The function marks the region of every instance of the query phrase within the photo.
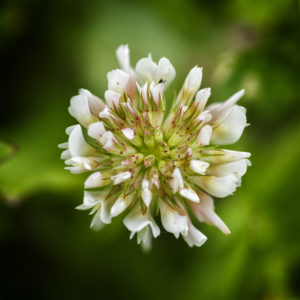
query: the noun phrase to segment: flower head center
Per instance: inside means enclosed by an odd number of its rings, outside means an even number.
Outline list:
[[[219,227],[227,235],[230,231],[214,211],[213,199],[207,194],[221,198],[232,194],[240,183],[250,162],[246,158],[251,155],[247,153],[215,148],[216,145],[232,144],[238,140],[246,125],[245,109],[235,104],[244,93],[240,91],[223,103],[217,103],[205,108],[206,103],[210,95],[210,89],[206,88],[199,90],[202,78],[202,68],[195,66],[188,74],[171,108],[169,115],[164,119],[165,103],[164,90],[175,77],[175,70],[169,60],[164,57],[159,60],[158,64],[153,61],[151,56],[140,59],[134,71],[130,64],[128,45],[118,47],[117,56],[122,69],[115,69],[107,74],[108,88],[105,93],[105,103],[87,90],[80,90],[79,95],[72,97],[69,112],[81,123],[70,127],[66,131],[69,136],[68,142],[59,146],[66,149],[62,154],[62,158],[66,160],[67,168],[74,173],[91,172],[85,183],[84,203],[78,209],[90,209],[94,216],[91,226],[98,228],[126,210],[130,211],[124,220],[124,224],[131,232],[130,239],[137,233],[137,241],[146,248],[150,247],[152,234],[155,238],[161,233],[154,218],[160,212],[162,226],[177,237],[181,234],[190,246],[201,246],[207,238],[192,225],[190,217],[191,212],[197,219]]]

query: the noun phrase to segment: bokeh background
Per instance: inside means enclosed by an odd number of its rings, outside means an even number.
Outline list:
[[[67,1],[0,1],[1,82],[0,177],[0,299],[275,299],[300,299],[300,199],[299,194],[300,162],[300,103],[299,88],[300,50],[299,1],[285,0],[262,0],[198,1],[194,0]],[[211,102],[222,101],[241,88],[246,88],[246,96],[239,102],[248,109],[248,120],[251,125],[233,149],[252,152],[252,166],[244,178],[242,187],[231,197],[215,200],[218,213],[230,227],[232,234],[226,237],[215,228],[201,223],[199,227],[209,238],[202,248],[189,248],[185,243],[164,232],[154,242],[151,254],[144,254],[134,241],[128,241],[129,233],[122,223],[122,218],[117,218],[100,232],[89,230],[90,217],[85,213],[73,209],[82,202],[84,176],[72,175],[64,170],[57,144],[66,141],[65,128],[75,123],[67,111],[69,100],[81,88],[86,88],[102,98],[106,87],[106,73],[118,66],[114,51],[121,43],[128,43],[131,49],[132,64],[150,52],[157,61],[162,56],[169,57],[178,74],[166,93],[171,100],[175,89],[179,89],[189,69],[197,64],[204,67],[203,87],[211,86],[212,90]]]

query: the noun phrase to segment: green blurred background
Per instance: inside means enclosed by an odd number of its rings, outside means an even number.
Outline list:
[[[299,2],[286,0],[262,0],[200,1],[192,0],[158,1],[0,1],[1,80],[0,179],[0,243],[1,247],[0,299],[268,299],[300,299],[300,199],[299,195],[300,145],[300,106],[299,87],[300,51]],[[98,233],[89,229],[90,217],[85,213],[73,209],[82,202],[84,176],[72,175],[64,170],[57,144],[66,141],[65,128],[75,123],[67,111],[70,97],[76,94],[79,88],[86,88],[102,98],[106,87],[106,73],[118,66],[114,51],[121,43],[129,43],[133,65],[150,51],[156,61],[162,56],[168,57],[178,72],[166,95],[171,99],[175,89],[179,89],[189,69],[197,64],[204,67],[203,87],[211,86],[212,90],[211,102],[222,101],[239,89],[246,88],[246,96],[239,102],[248,109],[248,120],[251,125],[233,149],[252,152],[252,166],[244,178],[242,187],[231,197],[215,200],[218,213],[233,232],[228,236],[205,224],[197,225],[209,238],[202,248],[189,248],[184,241],[164,232],[155,240],[151,254],[144,254],[134,241],[129,241],[129,233],[122,223],[122,216]]]

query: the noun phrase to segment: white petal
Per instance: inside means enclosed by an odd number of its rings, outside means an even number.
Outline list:
[[[231,174],[236,175],[240,177],[244,175],[245,174],[247,170],[247,166],[251,165],[250,161],[247,159],[243,159],[239,160],[227,163],[215,164],[210,166],[207,170],[207,174],[210,175],[220,177],[225,176]]]
[[[246,109],[243,107],[235,105],[231,110],[229,114],[224,121],[220,123],[217,127],[214,128],[211,137],[211,142],[219,145],[232,144],[236,142],[241,136],[245,127],[247,126],[246,119]]]
[[[64,169],[69,171],[73,174],[79,174],[87,171],[83,168],[79,166],[72,166],[70,167],[65,167]]]
[[[237,92],[225,101],[224,104],[225,107],[230,107],[234,105],[245,93],[245,90],[243,89]]]
[[[106,131],[103,122],[99,121],[101,122],[96,122],[89,125],[88,130],[88,135],[93,138],[97,140],[100,140],[100,138]]]
[[[150,183],[149,182],[148,180],[144,179],[143,178],[142,185],[142,196],[141,194],[143,201],[148,208],[152,200],[152,193],[149,188]]]
[[[110,90],[107,90],[105,93],[105,99],[106,103],[111,109],[118,108],[119,108],[119,100],[121,96],[121,94]]]
[[[195,104],[198,104],[200,110],[203,110],[205,106],[207,101],[211,94],[211,89],[209,88],[205,88],[200,90],[199,90],[196,95],[195,100]]]
[[[159,102],[159,101],[163,94],[164,86],[162,83],[155,85],[154,81],[152,81],[150,85],[150,90],[154,101],[157,105]]]
[[[111,216],[114,217],[118,215],[124,211],[127,207],[127,202],[123,199],[125,198],[119,198],[114,204],[111,209]]]
[[[179,188],[178,190],[178,185],[176,180],[173,178],[169,180],[168,183],[171,188],[173,192],[174,193],[178,192]]]
[[[204,156],[200,159],[206,161],[212,164],[225,163],[234,161],[239,160],[245,158],[249,158],[252,154],[248,152],[243,152],[230,150],[220,149],[206,149],[201,151]]]
[[[96,212],[95,216],[95,220],[96,222],[98,217],[103,223],[107,224],[111,223],[111,219],[110,212],[108,208],[109,205],[108,204],[107,200],[105,200],[107,195],[107,190],[106,192],[100,191],[102,192],[87,192],[86,190],[85,194],[85,198],[94,198],[94,201],[97,202],[98,207],[97,205],[94,209],[98,211]],[[91,212],[93,213],[93,209]],[[91,201],[93,200],[88,200]],[[97,214],[97,218],[96,216]]]
[[[120,184],[121,183],[131,178],[131,172],[125,171],[127,172],[123,172],[118,174],[114,176],[111,176],[111,179],[114,180],[114,185]]]
[[[158,83],[164,83],[165,86],[169,84],[174,78],[176,73],[174,68],[170,62],[167,58],[164,57],[160,59],[158,65],[155,75],[155,82]]]
[[[128,45],[121,45],[117,48],[116,53],[116,55],[119,63],[121,67],[123,70],[128,72],[130,69],[130,53]]]
[[[148,82],[146,82],[140,89],[140,93],[144,102],[145,105],[148,105]]]
[[[101,172],[94,172],[96,173],[92,173],[86,180],[84,184],[85,188],[92,188],[101,187],[103,184],[103,174],[102,176]]]
[[[87,96],[88,100],[89,107],[90,111],[94,116],[98,116],[100,111],[101,111],[104,109],[105,105],[104,103],[101,99],[94,95],[89,91],[85,89],[80,89],[79,92],[80,95],[84,95]]]
[[[180,215],[178,212],[162,201],[160,201],[160,208],[161,220],[164,227],[167,231],[172,233],[176,236],[177,236],[181,233],[186,235],[188,228],[188,220],[186,215]]]
[[[66,150],[61,153],[61,157],[59,157],[63,160],[66,160],[71,158],[72,156],[71,157],[71,152],[68,150]]]
[[[153,62],[151,55],[150,53],[149,56],[147,58],[143,58],[138,61],[136,65],[136,72],[137,78],[140,84],[143,85],[144,85],[144,83],[148,81],[149,82],[153,81],[154,79],[157,68],[157,64]]]
[[[148,207],[149,207],[150,204],[152,200],[152,191],[151,193],[150,189],[144,189],[142,192],[142,197],[143,201],[147,208]]]
[[[196,246],[199,247],[203,245],[206,242],[207,238],[204,234],[203,234],[190,223],[189,224],[189,228],[187,234],[188,235],[183,235],[183,237],[187,243],[190,247]]]
[[[72,125],[68,127],[67,127],[65,131],[67,135],[70,135],[73,130],[79,125],[77,123],[76,125]]]
[[[99,211],[95,214],[95,220],[93,220],[91,226],[92,227],[98,227],[99,225],[99,221],[100,221],[105,224],[110,224],[111,222],[111,218],[108,211],[106,202],[104,201],[102,201],[101,204]],[[99,218],[98,222],[93,222],[98,220],[97,219],[97,218]]]
[[[115,69],[107,74],[108,84],[108,89],[115,92],[120,93],[122,94],[125,90],[128,82],[129,80],[129,74],[124,71],[119,69]]]
[[[106,105],[104,109],[102,109],[104,110],[100,112],[99,115],[100,118],[109,119],[111,116],[111,112],[110,108]]]
[[[209,125],[205,125],[205,126],[201,128],[197,137],[196,142],[198,144],[201,146],[209,145],[210,144],[210,140],[212,132],[212,127]]]
[[[142,181],[142,189],[148,189],[150,185],[148,180],[144,179]]]
[[[152,236],[151,232],[151,228],[149,224],[148,226],[144,227],[142,230],[137,233],[137,243],[141,245],[144,251],[148,252],[151,248]]]
[[[127,139],[132,140],[134,138],[135,134],[133,129],[131,128],[126,128],[121,130],[124,135]]]
[[[133,199],[134,194],[132,194],[125,197],[123,196],[119,197],[113,205],[110,212],[112,217],[114,217],[120,214],[129,206]]]
[[[149,213],[146,212],[144,215],[142,211],[140,205],[135,205],[135,206],[125,218],[123,222],[126,227],[133,233],[138,232],[144,228],[148,225],[150,225],[154,237],[156,237],[160,234],[160,230],[159,228]]]
[[[83,204],[76,207],[76,209],[81,210],[87,210],[93,207],[99,203],[101,201],[95,199],[90,193],[85,191],[84,193]]]
[[[184,185],[182,176],[180,170],[177,168],[175,168],[172,175],[176,182],[179,190],[182,189],[183,189]]]
[[[200,68],[197,66],[196,66],[192,69],[191,69],[186,78],[182,88],[183,92],[183,97],[187,97],[187,101],[191,100],[194,96],[198,90],[201,84],[202,78],[202,68]]]
[[[97,121],[97,118],[93,115],[91,114],[88,102],[88,97],[85,95],[77,95],[73,97],[72,97],[70,101],[69,112],[74,118],[76,118],[79,123],[86,127],[93,122]]]
[[[100,216],[100,211],[98,211],[94,216],[90,225],[90,228],[96,231],[101,230],[104,226],[105,224],[101,221]]]
[[[130,77],[130,78],[126,87],[126,91],[131,98],[131,99],[135,99],[136,95],[136,84],[135,73],[130,64],[130,55],[128,45],[121,45],[117,50],[116,52],[117,58],[122,69],[128,73]]]
[[[114,148],[115,143],[115,139],[113,133],[110,131],[106,131],[99,139],[102,144],[104,149],[108,151],[109,151]]]
[[[209,163],[199,160],[191,160],[189,165],[191,170],[194,172],[198,174],[203,175],[205,174],[206,170],[209,166]]]
[[[58,145],[58,148],[63,149],[68,149],[68,143],[66,142],[64,143],[62,143]]]
[[[190,188],[184,188],[186,189],[181,189],[179,193],[181,196],[191,201],[196,202],[200,202],[200,200],[198,196],[194,190]]]
[[[230,234],[230,231],[226,225],[216,213],[215,214],[213,199],[208,195],[202,192],[199,192],[201,201],[200,203],[190,203],[191,208],[194,214],[198,219],[199,221],[208,223],[209,224],[213,225],[220,229],[224,234]]]
[[[76,174],[82,173],[88,171],[90,171],[96,168],[99,164],[98,158],[90,157],[85,157],[77,156],[75,157],[71,157],[71,158],[66,160],[65,162],[67,165],[71,165],[71,167],[67,167],[64,169],[70,170],[71,173]]]
[[[82,130],[80,125],[76,125],[76,126],[71,133],[68,140],[69,150],[72,156],[72,157],[77,156],[92,156],[96,154],[97,153],[96,149],[91,146],[86,142],[82,133]]]
[[[243,96],[245,92],[244,90],[240,90],[240,91],[231,96],[231,97],[224,102],[222,103],[215,103],[206,108],[212,115],[212,122],[223,121],[227,116],[231,109],[238,100]]]
[[[210,120],[211,122],[212,116],[209,111],[203,111],[196,119],[196,121],[201,122],[204,124],[208,123]]]
[[[207,176],[199,176],[195,178],[192,178],[192,181],[198,185],[210,194],[216,197],[222,198],[232,194],[240,184],[240,179],[233,175],[228,175],[226,176],[221,177]]]
[[[160,186],[159,179],[159,178],[157,174],[154,174],[152,180],[151,179],[151,183],[150,185],[152,189],[153,187],[154,185],[158,190]]]

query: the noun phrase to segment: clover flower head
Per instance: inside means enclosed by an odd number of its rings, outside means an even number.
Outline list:
[[[191,217],[215,226],[226,234],[230,233],[229,229],[215,212],[212,196],[222,198],[232,194],[241,183],[241,179],[250,164],[248,158],[251,153],[221,149],[220,145],[233,144],[239,139],[247,125],[245,108],[236,104],[245,92],[239,91],[224,102],[205,106],[211,93],[210,87],[199,90],[202,78],[202,68],[195,66],[188,74],[173,104],[169,114],[165,116],[166,108],[165,89],[175,77],[175,69],[167,58],[161,58],[158,63],[154,62],[151,55],[138,61],[134,70],[131,66],[128,45],[121,45],[116,52],[121,69],[115,69],[107,74],[108,88],[104,94],[105,102],[84,89],[79,90],[79,94],[71,98],[69,112],[80,124],[67,127],[68,142],[58,146],[65,149],[61,156],[70,172],[76,174],[85,172],[89,174],[84,184],[85,188],[83,202],[77,209],[89,210],[93,216],[91,227],[100,228],[125,211],[124,225],[131,231],[130,238],[137,235],[137,242],[147,249],[151,248],[151,239],[160,235],[159,215],[163,228],[177,238],[181,235],[189,246],[200,246],[208,239],[192,224]]]

